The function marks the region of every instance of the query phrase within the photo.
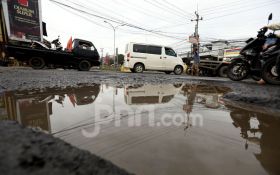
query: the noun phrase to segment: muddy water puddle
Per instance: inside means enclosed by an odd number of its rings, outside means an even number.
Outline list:
[[[268,114],[256,112],[253,107],[249,107],[224,100],[223,95],[231,90],[225,87],[192,84],[148,85],[129,85],[121,87],[116,87],[95,84],[96,85],[73,88],[7,92],[0,94],[0,120],[15,120],[26,126],[39,128],[73,145],[91,152],[107,159],[127,170],[136,174],[279,174],[280,148],[280,116],[276,113]]]

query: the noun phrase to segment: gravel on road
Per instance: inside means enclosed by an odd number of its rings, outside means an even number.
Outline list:
[[[107,84],[113,86],[117,86],[141,84],[165,84],[188,83],[203,84],[219,86],[225,86],[231,88],[232,92],[226,94],[224,98],[232,101],[246,103],[252,105],[257,105],[270,108],[280,109],[280,95],[279,86],[266,85],[262,86],[251,80],[248,80],[240,82],[233,82],[226,78],[214,77],[194,77],[186,75],[168,75],[156,72],[149,72],[141,74],[113,72],[106,72],[98,70],[93,70],[89,72],[82,72],[74,70],[60,70],[56,69],[42,70],[35,70],[28,68],[8,68],[0,67],[0,91],[27,90],[36,89],[53,88],[57,87],[61,88],[72,87],[76,87],[94,84]]]

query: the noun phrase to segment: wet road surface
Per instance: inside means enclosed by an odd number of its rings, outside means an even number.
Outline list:
[[[280,174],[279,164],[280,158],[280,114],[276,108],[267,111],[257,110],[260,106],[245,105],[224,99],[224,95],[232,91],[229,87],[186,83],[177,83],[175,84],[156,84],[116,85],[96,84],[74,88],[49,88],[24,91],[5,91],[0,94],[0,120],[15,120],[26,126],[37,127],[77,147],[91,152],[109,160],[132,173],[139,174]]]

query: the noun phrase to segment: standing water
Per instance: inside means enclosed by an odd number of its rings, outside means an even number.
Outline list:
[[[222,96],[232,90],[225,87],[190,84],[129,85],[122,87],[95,84],[97,85],[62,89],[56,88],[40,90],[5,92],[0,95],[0,120],[15,120],[25,126],[38,128],[75,146],[105,158],[125,169],[136,174],[264,174],[280,174],[280,118],[279,113],[273,111],[269,114],[256,111],[254,107],[239,104],[224,100]]]

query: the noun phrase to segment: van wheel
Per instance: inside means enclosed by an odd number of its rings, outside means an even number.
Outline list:
[[[139,63],[135,65],[134,68],[134,72],[137,73],[143,73],[144,69],[144,65],[140,63]]]
[[[219,76],[225,78],[229,77],[227,76],[228,72],[227,74],[228,70],[228,66],[222,66],[219,70]]]
[[[83,60],[79,63],[78,68],[80,71],[89,71],[91,67],[91,63],[90,62],[86,60]]]
[[[181,75],[183,72],[183,67],[181,66],[176,66],[174,70],[174,73],[177,75]]]
[[[173,72],[169,71],[165,71],[165,74],[171,74]]]
[[[179,83],[172,85],[176,88],[178,88],[182,87],[183,84]]]
[[[43,69],[45,66],[45,62],[43,58],[39,57],[34,57],[29,60],[29,65],[34,69]]]

